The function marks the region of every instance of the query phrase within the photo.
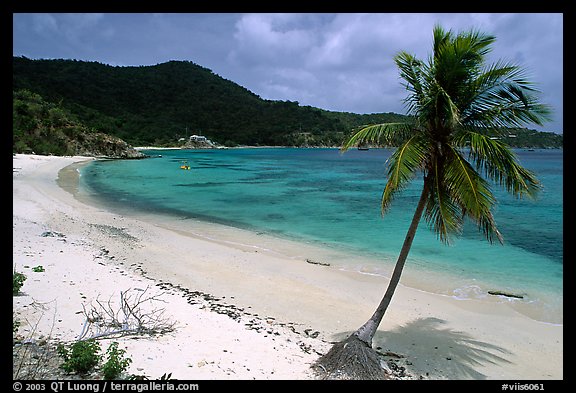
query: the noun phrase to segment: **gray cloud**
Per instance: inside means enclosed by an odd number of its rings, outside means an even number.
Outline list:
[[[526,67],[542,93],[542,100],[555,108],[554,120],[542,129],[557,132],[563,131],[563,68],[563,14],[432,14],[426,13],[370,14],[228,14],[217,14],[14,14],[13,55],[24,55],[31,58],[69,58],[95,61],[115,65],[150,65],[172,60],[189,60],[211,69],[216,73],[245,87],[266,99],[295,101],[324,109],[362,113],[383,112],[405,112],[401,101],[405,96],[393,58],[398,51],[405,50],[425,60],[431,50],[432,30],[435,22],[455,31],[476,28],[497,37],[490,61],[504,58]]]

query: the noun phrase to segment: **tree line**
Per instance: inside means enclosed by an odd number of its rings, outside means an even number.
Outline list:
[[[186,138],[192,134],[202,135],[224,146],[251,145],[296,146],[340,146],[356,127],[368,124],[411,120],[409,116],[393,113],[361,114],[329,111],[309,106],[301,106],[298,102],[265,100],[240,85],[216,75],[209,69],[188,61],[171,61],[151,66],[120,67],[94,62],[58,59],[54,60],[34,60],[23,57],[13,57],[13,88],[15,93],[25,90],[36,94],[59,110],[64,110],[87,128],[115,136],[134,146],[172,146],[181,138]],[[541,139],[538,147],[561,147],[562,136],[550,135],[543,139],[537,132],[531,139]],[[22,128],[15,128],[14,133],[23,133]]]

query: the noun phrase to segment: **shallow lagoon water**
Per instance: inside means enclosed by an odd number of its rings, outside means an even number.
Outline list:
[[[327,251],[332,265],[344,269],[389,276],[399,251],[419,196],[423,180],[417,178],[395,199],[389,212],[382,218],[380,211],[380,197],[386,183],[386,161],[392,149],[351,150],[343,154],[337,149],[258,148],[253,149],[201,150],[150,150],[144,152],[157,158],[141,160],[96,161],[82,168],[80,185],[113,208],[190,220],[190,226],[197,220],[225,225],[316,246]],[[463,233],[449,246],[442,244],[423,220],[420,225],[406,266],[403,284],[465,300],[488,298],[487,291],[494,290],[523,295],[523,299],[499,298],[532,317],[547,322],[562,323],[563,261],[563,150],[520,150],[516,152],[522,164],[536,173],[544,187],[537,200],[515,199],[497,186],[493,189],[499,201],[493,213],[506,244],[488,244],[472,223],[466,224]],[[179,169],[184,162],[190,165],[190,170]]]

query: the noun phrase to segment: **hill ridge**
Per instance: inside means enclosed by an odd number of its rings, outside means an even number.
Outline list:
[[[23,57],[13,57],[13,91],[25,89],[40,95],[46,101],[60,105],[88,127],[122,139],[134,146],[164,146],[176,144],[179,139],[195,134],[202,135],[222,145],[340,146],[344,138],[357,126],[365,124],[410,120],[409,116],[393,113],[359,114],[329,111],[309,106],[302,106],[296,101],[277,101],[263,99],[243,86],[222,77],[207,68],[190,61],[172,60],[154,65],[140,66],[115,66],[92,61],[60,59],[30,59]],[[560,142],[547,141],[541,145],[557,147]]]

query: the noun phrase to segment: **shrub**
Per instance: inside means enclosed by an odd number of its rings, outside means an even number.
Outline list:
[[[24,281],[28,278],[22,273],[21,273],[14,271],[13,274],[13,295],[15,295],[19,294],[20,290],[23,285]]]
[[[118,349],[118,343],[113,341],[108,348],[106,353],[107,359],[102,368],[103,374],[105,379],[109,380],[118,378],[122,372],[126,370],[132,361],[130,358],[124,358],[125,353],[126,351],[122,349]]]
[[[13,319],[13,335],[16,334],[21,324],[21,322],[16,319]]]
[[[75,372],[83,374],[88,372],[98,364],[101,359],[101,355],[97,354],[100,350],[100,344],[93,339],[90,340],[78,341],[67,347],[62,344],[58,346],[58,353],[64,358],[64,362],[61,367],[68,372]]]

